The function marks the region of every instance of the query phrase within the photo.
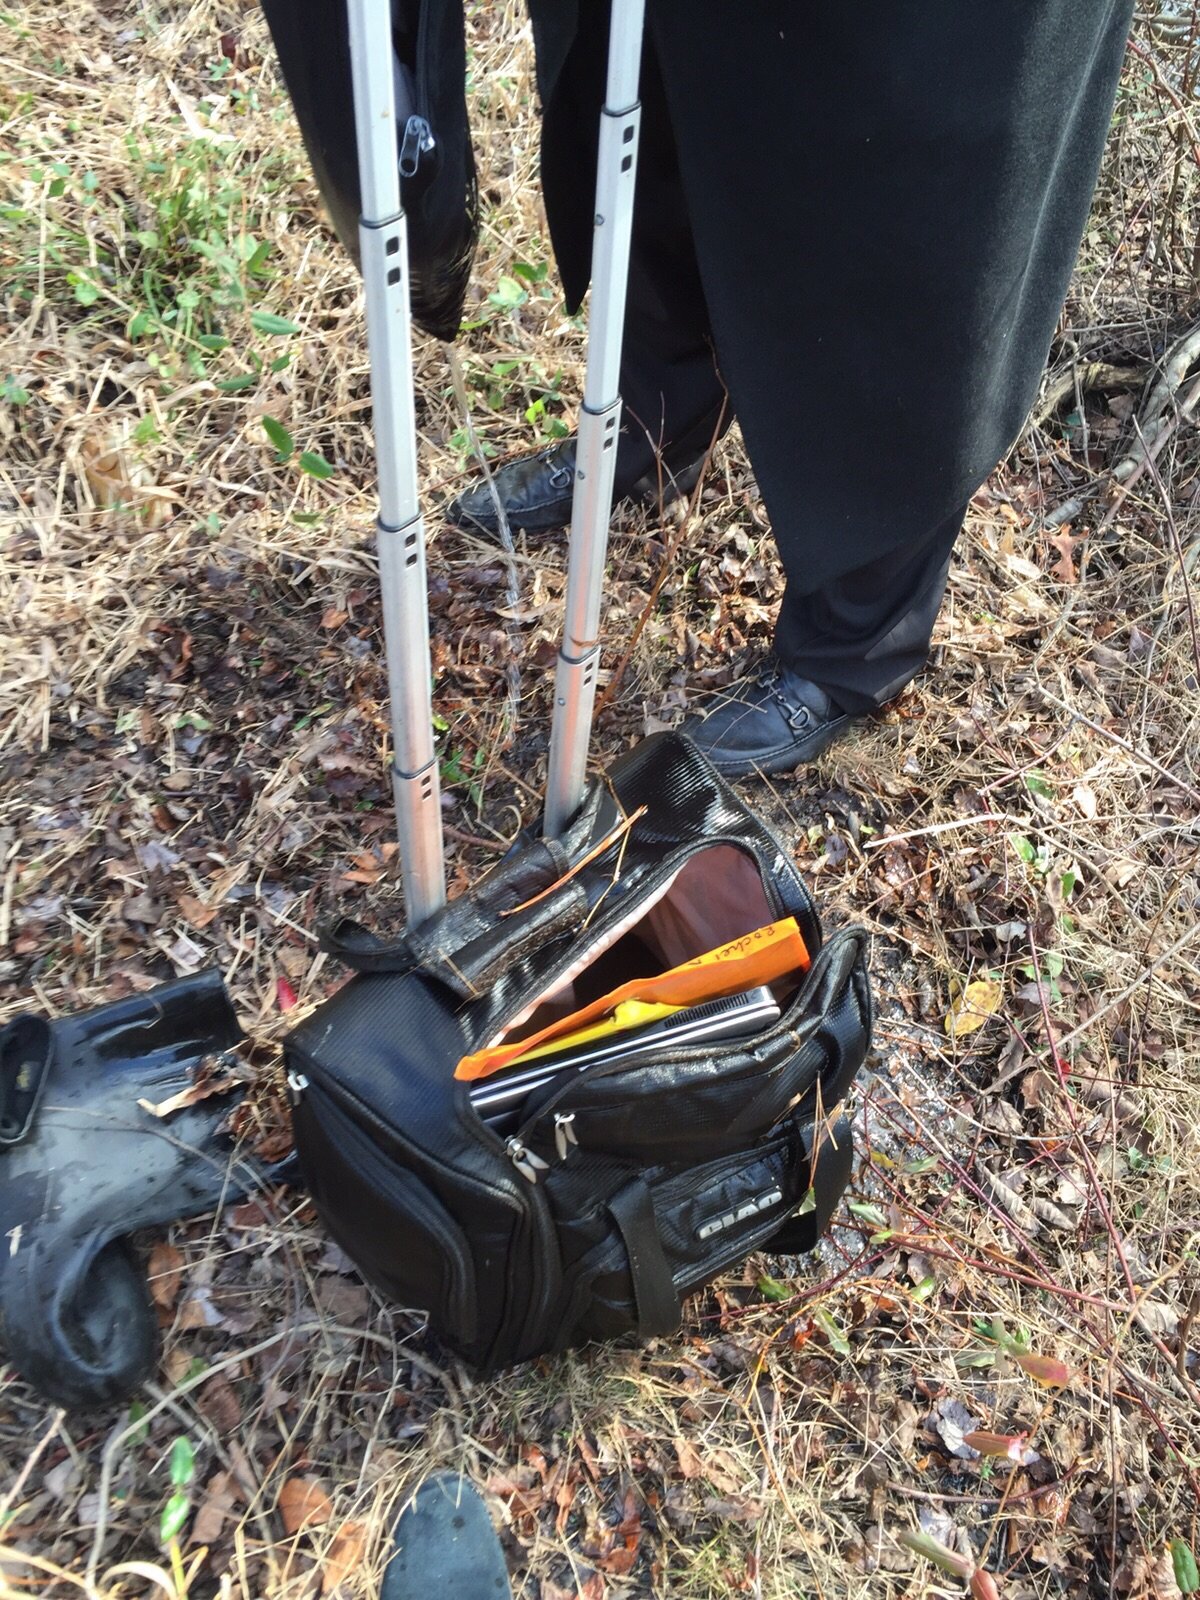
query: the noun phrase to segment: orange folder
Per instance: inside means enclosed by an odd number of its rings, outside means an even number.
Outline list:
[[[613,1011],[618,1004],[632,1000],[689,1006],[741,992],[807,968],[810,959],[795,918],[790,917],[765,926],[662,973],[633,980],[527,1037],[500,1043],[461,1058],[454,1075],[458,1080],[475,1081],[488,1077],[541,1046],[580,1029]]]

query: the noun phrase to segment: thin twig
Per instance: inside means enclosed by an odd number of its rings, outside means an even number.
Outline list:
[[[1197,681],[1200,682],[1200,641],[1186,558],[1173,505],[1156,462],[1148,456],[1147,466],[1161,499],[1165,518],[1179,564],[1183,587],[1185,608],[1189,623]]]
[[[1160,776],[1186,794],[1200,805],[1200,791],[1171,772],[1151,756],[1136,749],[1129,741],[1090,718],[1076,708],[1055,696],[1039,682],[1037,688],[1043,698],[1061,709],[1103,738],[1123,749],[1136,760],[1149,767]]]
[[[1119,483],[1128,483],[1146,458],[1147,452],[1158,440],[1163,431],[1163,419],[1168,408],[1200,354],[1200,321],[1190,327],[1169,349],[1162,361],[1162,375],[1152,389],[1139,418],[1133,419],[1137,437],[1134,448],[1112,468],[1112,476]]]

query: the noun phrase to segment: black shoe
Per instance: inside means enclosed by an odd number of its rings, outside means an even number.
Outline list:
[[[576,441],[574,437],[557,442],[530,456],[519,458],[494,470],[491,485],[484,479],[460,495],[447,506],[446,516],[453,525],[474,528],[495,536],[499,530],[492,490],[503,505],[510,527],[539,535],[562,529],[570,522],[575,471]],[[638,476],[622,479],[619,464],[613,503],[628,499],[641,504],[656,504],[659,496],[659,472],[656,464]],[[704,458],[704,454],[673,471],[663,461],[662,492],[664,505],[694,490]]]
[[[511,1590],[502,1548],[480,1497],[471,1484],[457,1473],[440,1473],[425,1481],[397,1520],[394,1536],[394,1551],[385,1570],[379,1592],[381,1600],[511,1600]]]
[[[855,718],[839,708],[819,686],[789,670],[772,654],[751,673],[717,695],[710,710],[687,717],[682,727],[723,776],[734,777],[790,771],[802,763],[811,762],[848,728]]]

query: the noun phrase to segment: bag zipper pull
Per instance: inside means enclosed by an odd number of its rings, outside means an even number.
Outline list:
[[[513,1136],[506,1141],[506,1150],[517,1171],[530,1182],[536,1184],[540,1173],[550,1170],[548,1163],[527,1148],[517,1137]]]
[[[298,1105],[304,1092],[308,1088],[309,1084],[307,1077],[294,1069],[289,1069],[286,1075],[286,1082],[290,1100],[293,1106]]]
[[[415,114],[409,117],[404,128],[400,145],[398,163],[401,176],[410,179],[416,176],[419,169],[421,156],[435,148],[435,141],[428,120]]]
[[[556,1150],[560,1161],[566,1161],[570,1147],[578,1145],[578,1140],[573,1128],[575,1113],[560,1113],[555,1113],[554,1122]]]

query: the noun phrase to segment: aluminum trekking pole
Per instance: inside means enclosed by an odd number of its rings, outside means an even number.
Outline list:
[[[393,740],[393,789],[408,922],[418,925],[443,905],[445,896],[439,773],[433,738],[428,613],[423,523],[418,498],[407,238],[401,198],[395,108],[394,61],[389,0],[347,0],[361,201],[359,235],[367,317],[368,346],[379,499],[377,541]]]
[[[588,746],[600,657],[599,622],[621,411],[619,377],[633,213],[640,108],[638,90],[645,0],[612,0],[606,95],[601,115],[584,401],[579,416],[564,627],[556,671],[544,828],[548,837],[560,835],[583,798]]]

